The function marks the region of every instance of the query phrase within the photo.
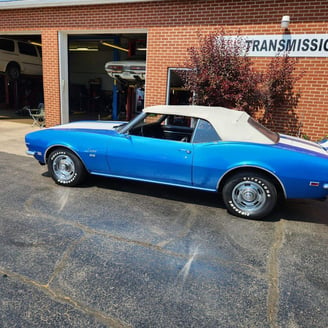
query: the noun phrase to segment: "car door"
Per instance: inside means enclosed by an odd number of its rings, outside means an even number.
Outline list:
[[[223,169],[226,165],[226,151],[222,152],[222,143],[220,138],[213,126],[207,120],[200,119],[197,123],[193,136],[192,141],[194,145],[193,152],[193,163],[192,178],[194,187],[206,190],[216,190],[218,181],[223,172]]]
[[[184,142],[140,136],[123,134],[115,139],[115,143],[110,143],[108,151],[108,158],[109,174],[112,175],[150,181],[181,185],[191,185],[192,181],[192,170],[193,144]]]

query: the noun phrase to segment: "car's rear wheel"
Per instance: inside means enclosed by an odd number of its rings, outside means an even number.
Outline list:
[[[254,219],[260,219],[268,215],[273,210],[277,203],[277,190],[273,182],[263,174],[255,172],[242,172],[234,175],[227,180],[223,187],[222,192],[223,200],[229,213],[240,217]]]
[[[67,149],[63,148],[58,148],[50,153],[48,160],[48,169],[54,181],[58,184],[66,186],[75,186],[83,182],[86,176],[86,171],[83,164],[79,158],[71,151]]]

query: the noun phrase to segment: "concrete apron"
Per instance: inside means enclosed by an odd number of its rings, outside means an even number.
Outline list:
[[[26,156],[26,148],[24,139],[26,134],[32,131],[36,131],[41,128],[36,126],[32,127],[32,123],[30,124],[13,122],[8,120],[0,120],[0,152],[4,152],[12,154]]]

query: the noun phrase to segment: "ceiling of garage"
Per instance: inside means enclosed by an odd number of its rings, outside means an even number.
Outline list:
[[[102,41],[106,43],[113,44],[117,44],[124,49],[128,49],[130,41],[135,41],[137,49],[144,49],[141,51],[139,51],[139,56],[145,56],[146,52],[147,42],[147,34],[137,34],[92,34],[70,35],[68,39],[69,44],[69,48],[75,48],[97,49],[100,51],[112,51],[113,49],[109,47],[102,45]],[[41,44],[41,35],[35,35],[17,34],[13,35],[2,35],[6,38],[15,39],[27,42],[35,42]]]

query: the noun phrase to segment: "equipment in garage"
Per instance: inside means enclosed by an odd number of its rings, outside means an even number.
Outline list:
[[[144,84],[146,73],[146,62],[142,60],[139,61],[127,60],[125,61],[110,61],[105,64],[105,70],[109,76],[115,80],[115,84],[120,86],[118,90],[122,95],[126,94],[126,110],[125,119],[130,120],[133,118],[134,114],[139,112],[143,109],[144,101]],[[117,117],[122,112],[122,108],[118,108]],[[114,107],[113,112],[114,114]],[[116,119],[115,117],[112,118]]]
[[[69,63],[69,110],[70,120],[93,119],[102,119],[125,120],[131,118],[135,112],[140,111],[143,107],[145,76],[146,67],[145,62],[147,48],[146,45],[147,35],[143,33],[139,34],[132,33],[130,34],[99,34],[71,35],[68,37]],[[100,80],[100,85],[96,85],[92,81]],[[103,68],[107,65],[107,71]]]
[[[42,76],[21,75],[18,79],[14,80],[9,79],[7,75],[1,75],[0,84],[1,82],[1,108],[8,108],[16,110],[20,115],[20,109],[24,107],[24,106],[28,106],[32,108],[36,108],[39,103],[43,101],[43,85]],[[26,115],[29,113],[25,113]]]

